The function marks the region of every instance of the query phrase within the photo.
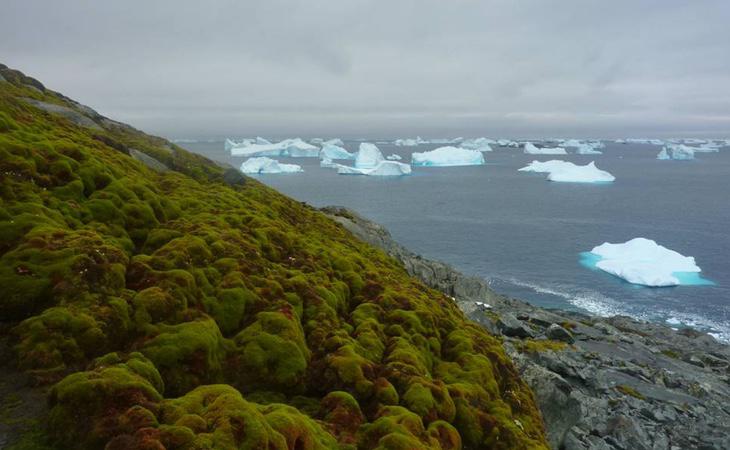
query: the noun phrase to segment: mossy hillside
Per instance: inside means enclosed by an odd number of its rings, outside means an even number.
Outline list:
[[[121,124],[99,120],[101,129],[83,128],[27,104],[22,97],[75,106],[49,90],[37,91],[12,78],[12,83],[0,82],[0,174],[0,238],[0,317],[12,326],[18,365],[44,383],[59,382],[51,389],[49,435],[60,448],[433,448],[545,448],[544,430],[532,395],[503,352],[499,341],[467,321],[451,299],[416,282],[393,259],[361,242],[323,215],[252,180],[236,186],[225,184],[216,165]],[[124,150],[132,146],[164,162],[174,170],[159,173],[132,159]]]

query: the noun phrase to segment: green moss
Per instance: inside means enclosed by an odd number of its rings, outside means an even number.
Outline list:
[[[248,178],[243,185],[227,186],[218,166],[165,141],[120,124],[99,120],[99,129],[80,128],[61,117],[36,109],[20,98],[25,96],[77,109],[65,98],[45,89],[42,93],[28,88],[21,73],[0,84],[0,272],[0,315],[5,329],[11,329],[18,365],[41,383],[51,383],[71,373],[51,390],[51,434],[59,443],[90,448],[306,448],[545,448],[544,429],[533,397],[502,350],[501,342],[469,322],[450,300],[409,277],[399,263],[358,240],[327,217]],[[129,157],[132,147],[173,169],[159,174]]]
[[[625,395],[626,395],[642,400],[646,400],[646,397],[635,389],[629,386],[625,385],[618,385],[617,387],[616,385],[616,390],[620,392]]]
[[[538,340],[530,339],[526,339],[519,342],[516,346],[519,351],[525,353],[540,353],[548,351],[553,351],[555,352],[564,350],[568,348],[568,344],[564,342],[546,339]]]
[[[226,355],[226,343],[215,322],[210,319],[203,319],[174,325],[162,325],[158,327],[159,334],[147,341],[140,351],[152,361],[160,372],[165,383],[166,388],[165,393],[171,395],[178,395],[188,391],[198,385],[220,381],[222,377],[222,365]]]

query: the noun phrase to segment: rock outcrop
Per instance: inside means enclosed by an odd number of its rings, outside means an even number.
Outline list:
[[[494,293],[485,281],[464,275],[445,264],[420,257],[394,241],[386,229],[344,208],[328,207],[323,210],[361,239],[384,250],[403,263],[406,269],[427,284],[452,296],[467,315],[493,333],[502,335],[503,345],[524,378],[534,391],[545,422],[551,446],[556,449],[575,450],[635,450],[730,449],[730,347],[703,333],[689,329],[679,330],[622,316],[603,318],[562,311],[544,309]]]

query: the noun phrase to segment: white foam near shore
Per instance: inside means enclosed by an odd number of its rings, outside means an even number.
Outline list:
[[[245,161],[240,168],[241,172],[248,174],[266,174],[289,173],[303,172],[301,166],[294,164],[285,164],[273,159],[266,157],[253,157]]]
[[[547,162],[534,161],[527,166],[517,170],[524,172],[548,173],[547,180],[557,182],[584,183],[606,183],[615,181],[615,177],[608,172],[598,169],[593,161],[585,166],[576,165],[567,161],[556,160],[546,161]]]
[[[591,251],[582,255],[582,263],[587,266],[596,268],[626,280],[630,283],[653,287],[661,287],[683,285],[713,284],[699,276],[701,270],[693,257],[685,256],[675,251],[666,248],[649,239],[639,237],[626,242],[617,244],[607,243],[594,247]]]
[[[450,146],[446,146],[425,152],[416,152],[411,155],[411,161],[414,166],[444,167],[453,166],[484,165],[484,157],[482,151]]]

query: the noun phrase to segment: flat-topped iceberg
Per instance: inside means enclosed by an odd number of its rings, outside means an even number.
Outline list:
[[[524,144],[524,153],[528,154],[547,155],[566,155],[567,153],[564,148],[560,147],[546,148],[548,147],[538,148],[533,144],[529,142]]]
[[[624,243],[617,244],[607,243],[594,247],[591,251],[581,254],[582,263],[589,267],[594,267],[621,278],[630,283],[654,287],[661,287],[683,285],[712,284],[712,282],[699,276],[701,270],[693,257],[684,256],[677,252],[666,248],[649,239],[639,237]]]
[[[657,156],[657,160],[694,160],[694,155],[695,149],[691,147],[685,145],[679,144],[669,144],[662,149]]]
[[[412,171],[410,165],[394,161],[382,160],[375,167],[369,168],[361,168],[342,165],[337,165],[337,170],[338,174],[353,175],[382,176],[394,176],[409,175]]]
[[[285,164],[273,159],[266,157],[253,157],[245,161],[240,168],[241,172],[248,174],[264,174],[287,173],[303,172],[301,166],[294,164]]]
[[[319,148],[306,142],[299,138],[290,139],[286,139],[277,143],[270,143],[266,140],[262,138],[256,138],[255,142],[245,141],[229,148],[231,156],[278,156],[301,157],[319,157]],[[229,147],[229,142],[226,142],[226,147]]]
[[[371,143],[361,143],[355,159],[355,167],[357,168],[366,169],[373,168],[385,160],[381,152],[377,146]]]
[[[339,159],[354,159],[356,155],[347,151],[346,149],[338,145],[325,143],[322,148],[319,155],[321,159],[328,159],[332,160]]]
[[[527,166],[517,170],[525,172],[529,172],[548,173],[547,180],[557,182],[586,183],[605,183],[614,181],[615,177],[608,172],[598,169],[593,161],[585,166],[576,165],[570,162],[557,160],[553,160],[545,162],[534,161]]]
[[[447,146],[424,152],[416,152],[411,155],[411,161],[414,166],[431,166],[436,167],[478,165],[484,165],[484,157],[481,151],[451,146]]]

